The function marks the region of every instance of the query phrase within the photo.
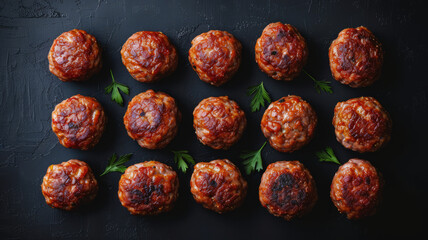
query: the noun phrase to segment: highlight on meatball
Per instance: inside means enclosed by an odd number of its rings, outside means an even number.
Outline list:
[[[338,38],[333,41],[329,49],[329,58],[331,71],[334,78],[342,84],[346,84],[353,88],[364,87],[371,85],[380,77],[383,60],[383,51],[381,43],[376,38],[367,28],[362,26],[357,28],[348,28],[343,30],[339,33]]]
[[[212,30],[205,33],[203,33],[195,37],[191,42],[192,46],[189,51],[189,62],[198,75],[201,80],[215,86],[219,86],[225,83],[232,78],[239,68],[241,60],[242,45],[233,35],[225,31]]]
[[[255,48],[255,59],[259,66],[259,68],[269,76],[277,80],[284,80],[288,81],[298,76],[306,63],[308,55],[308,50],[305,39],[301,35],[296,28],[289,24],[284,24],[279,22],[269,24],[265,27],[260,38],[258,38]]]
[[[239,106],[236,102],[230,99],[226,96],[222,96],[220,97],[210,97],[201,101],[193,111],[193,118],[194,116],[193,124],[198,140],[203,144],[215,149],[228,149],[240,139],[243,133],[247,123],[244,111]]]
[[[74,29],[63,33],[55,39],[50,49],[48,56],[50,72],[56,76],[61,80],[66,82],[69,81],[83,81],[88,79],[96,73],[99,72],[102,67],[101,50],[94,36],[91,35],[83,30]]]
[[[344,102],[338,102],[334,110],[334,115],[332,123],[335,128],[336,139],[346,148],[363,153],[364,152],[373,152],[378,150],[385,145],[391,139],[392,122],[388,113],[377,100],[372,97],[361,97],[351,99]]]
[[[59,142],[65,147],[83,150],[87,150],[95,146],[99,141],[104,131],[107,120],[102,106],[95,98],[84,96],[78,94],[63,101],[57,105],[52,113],[52,129],[58,138]]]
[[[128,105],[128,107],[124,117],[124,124],[129,135],[132,139],[136,140],[141,147],[149,149],[160,149],[166,147],[176,135],[178,130],[178,125],[181,120],[181,114],[177,106],[175,99],[163,92],[155,92],[152,90],[148,90],[145,92],[141,93],[134,97]]]
[[[301,217],[311,211],[318,198],[315,181],[309,171],[298,161],[279,161],[269,165],[262,177],[259,189],[259,198],[263,207],[267,208],[269,212],[275,216],[284,218],[289,221],[297,217]]]
[[[317,116],[311,105],[298,96],[290,95],[291,96],[284,97],[270,104],[263,115],[261,123],[261,128],[264,135],[269,141],[271,146],[278,151],[283,152],[292,152],[297,150],[308,144],[313,137],[317,123]]]
[[[58,164],[49,166],[46,174],[43,178],[41,188],[47,204],[52,207],[67,210],[73,210],[92,201],[96,197],[98,190],[98,184],[89,165],[82,161],[71,159],[72,160]]]
[[[218,160],[214,160],[210,162],[200,162],[194,166],[194,171],[190,180],[191,192],[195,200],[206,208],[221,214],[222,213],[234,210],[241,205],[245,198],[247,191],[247,183],[242,176],[238,168],[233,163],[226,159],[220,159]]]
[[[155,161],[146,161],[128,167],[125,172],[120,178],[118,196],[121,203],[131,214],[138,215],[156,215],[165,212],[170,211],[173,207],[178,195],[179,181],[176,172],[168,165]]]
[[[178,63],[178,58],[176,50],[173,44],[169,41],[168,37],[161,32],[141,31],[133,34],[123,45],[121,51],[122,61],[125,66],[133,78],[138,81],[147,83],[156,81],[171,74],[176,70]]]
[[[370,216],[375,214],[376,210],[379,205],[381,198],[381,194],[383,186],[383,180],[381,174],[367,161],[360,159],[351,159],[339,168],[334,177],[331,186],[330,196],[334,204],[340,212],[346,214],[348,219],[359,219]]]

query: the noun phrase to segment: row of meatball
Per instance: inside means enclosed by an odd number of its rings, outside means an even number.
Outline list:
[[[298,161],[279,161],[269,165],[263,175],[259,188],[259,201],[271,214],[289,220],[302,216],[311,211],[317,201],[318,197],[315,181],[309,171]],[[171,210],[178,196],[179,181],[176,172],[169,166],[156,161],[147,161],[130,166],[121,177],[119,182],[118,195],[121,204],[133,214],[142,215],[154,215]],[[359,159],[351,159],[339,168],[332,181],[330,195],[334,204],[340,212],[346,214],[349,219],[360,219],[374,214],[379,204],[383,182],[380,173],[367,161]],[[196,202],[211,210],[220,213],[228,212],[240,206],[246,197],[247,189],[247,183],[236,166],[227,159],[221,159],[208,162],[201,162],[195,165],[190,182],[191,192]],[[74,209],[93,200],[97,196],[98,185],[90,167],[84,162],[74,159],[57,165],[51,165],[43,179],[42,192],[47,203],[52,207],[68,210]]]
[[[388,113],[377,100],[371,97],[360,97],[337,103],[334,112],[333,123],[337,140],[346,148],[360,152],[373,152],[385,145],[390,139],[392,123]],[[138,142],[141,147],[149,149],[158,149],[166,147],[172,139],[176,136],[181,118],[175,99],[165,93],[149,90],[139,94],[131,100],[123,119],[125,127],[129,136]],[[308,143],[313,138],[317,123],[317,116],[310,104],[298,96],[290,95],[271,103],[263,115],[261,122],[261,130],[273,148],[281,152],[292,152],[299,149]],[[106,117],[101,104],[93,98],[80,95],[75,95],[58,104],[52,114],[52,128],[62,145],[66,147],[86,150],[96,145],[101,137],[105,127]],[[246,127],[246,118],[244,112],[237,103],[226,96],[210,97],[203,100],[197,105],[193,112],[193,124],[197,137],[201,143],[215,149],[227,149],[239,140]]]
[[[382,46],[373,34],[365,27],[343,29],[332,43],[329,50],[329,58],[332,75],[337,80],[352,87],[364,87],[370,85],[379,78],[383,61],[383,53]],[[308,56],[308,48],[305,40],[294,26],[278,22],[267,25],[258,39],[255,48],[255,59],[261,70],[271,77],[277,80],[291,80],[298,76],[306,63]],[[233,35],[225,31],[212,30],[195,37],[192,41],[192,45],[188,53],[189,62],[201,80],[216,86],[220,86],[232,78],[239,68],[241,60],[242,45]],[[122,61],[133,78],[141,82],[153,82],[171,74],[177,68],[178,62],[177,51],[166,35],[160,32],[142,31],[134,34],[123,44],[121,51]],[[88,79],[102,68],[101,51],[95,37],[82,30],[75,29],[64,33],[55,39],[48,55],[50,71],[60,79],[64,81],[80,81]]]

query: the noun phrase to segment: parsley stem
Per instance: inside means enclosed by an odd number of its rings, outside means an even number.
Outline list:
[[[113,84],[114,83],[116,83],[115,79],[114,78],[112,71],[112,69],[110,69],[110,72]]]
[[[259,151],[261,151],[267,143],[267,142],[266,140],[262,146]]]
[[[319,93],[321,93],[321,91],[326,92],[332,94],[330,93],[334,93],[333,92],[330,85],[329,86],[330,82],[328,81],[319,81],[317,80],[304,69],[301,70],[307,75],[307,76],[313,80],[315,89]]]
[[[319,82],[317,80],[304,69],[301,70],[315,82]]]

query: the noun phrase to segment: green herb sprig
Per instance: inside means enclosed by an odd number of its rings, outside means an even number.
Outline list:
[[[123,165],[125,163],[129,161],[133,154],[131,153],[120,156],[118,160],[116,162],[117,157],[118,156],[114,153],[110,159],[107,166],[105,170],[100,176],[102,176],[108,173],[113,172],[119,172],[124,173],[127,168],[127,167]]]
[[[172,151],[172,152],[174,155],[174,160],[180,170],[185,173],[186,172],[188,168],[188,164],[195,165],[195,162],[193,158],[188,152],[187,150],[182,150],[180,151]]]
[[[335,163],[340,165],[340,163],[336,156],[335,155],[331,147],[326,147],[324,151],[322,151],[316,152],[316,156],[318,157],[320,162],[330,162]]]
[[[126,85],[116,82],[113,75],[112,70],[110,70],[111,77],[112,79],[112,83],[104,89],[106,94],[110,94],[111,92],[111,99],[121,106],[123,106],[123,99],[121,95],[119,90],[120,90],[127,95],[129,95],[129,87],[126,86]]]
[[[317,92],[320,93],[322,92],[320,91],[326,92],[332,94],[333,92],[333,91],[330,85],[328,85],[332,82],[328,81],[319,81],[317,80],[305,70],[303,68],[303,72],[314,81],[314,86]]]
[[[241,158],[244,160],[243,165],[245,166],[245,170],[247,175],[251,174],[254,170],[259,171],[263,169],[261,153],[267,142],[266,140],[263,145],[258,150],[252,151],[246,151],[241,154],[240,157]]]
[[[263,83],[262,81],[259,85],[253,86],[249,88],[248,87],[247,95],[249,96],[253,96],[250,104],[251,108],[251,111],[254,112],[258,111],[261,107],[265,107],[266,101],[268,105],[269,104],[271,103],[271,99],[269,94],[265,88],[264,87]]]

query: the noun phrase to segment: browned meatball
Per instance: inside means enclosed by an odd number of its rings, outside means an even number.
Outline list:
[[[344,102],[339,102],[336,106],[334,110],[333,124],[335,128],[336,139],[345,147],[354,151],[363,152],[372,152],[376,151],[386,144],[390,139],[391,135],[392,123],[388,113],[377,100],[371,97],[362,97],[358,98],[354,98]]]
[[[142,215],[154,215],[171,210],[178,196],[179,181],[176,172],[169,166],[156,161],[145,161],[147,162],[140,163],[130,166],[120,178],[118,196],[121,204],[129,210],[131,214]]]
[[[142,31],[133,34],[124,44],[121,49],[122,61],[125,66],[133,78],[141,82],[153,82],[169,75],[177,69],[178,62],[178,58],[176,50],[172,43],[169,40],[167,36],[160,32]]]
[[[240,42],[231,34],[225,31],[212,30],[197,36],[191,42],[192,46],[189,51],[189,61],[201,80],[215,86],[219,86],[230,80],[237,71],[240,65],[242,47]]]
[[[245,198],[247,191],[247,183],[242,176],[238,168],[233,163],[226,159],[221,160],[214,160],[210,162],[201,162],[195,165],[193,173],[190,181],[191,191],[195,200],[206,208],[219,213],[222,213],[233,210],[241,205]]]
[[[359,159],[351,159],[339,168],[334,177],[331,186],[330,196],[334,204],[341,213],[345,213],[348,219],[358,219],[375,214],[377,208],[380,202],[383,183],[381,174],[367,161]]]
[[[163,92],[154,92],[153,90],[149,90],[134,97],[129,104],[124,117],[124,123],[129,136],[133,139],[136,140],[141,147],[151,149],[160,149],[166,147],[176,135],[178,130],[178,124],[181,119],[181,114],[178,109],[174,98]]]
[[[78,207],[91,201],[96,197],[98,190],[98,185],[90,167],[85,162],[73,159],[63,163],[49,166],[46,174],[43,179],[43,182],[41,186],[43,195],[44,195],[46,202],[49,206],[66,210],[72,210],[78,208]]]
[[[355,88],[360,87],[365,87],[370,85],[378,79],[380,75],[383,62],[383,52],[381,43],[376,38],[367,28],[361,26],[357,28],[348,28],[341,31],[336,39],[332,43],[329,50],[329,58],[331,71],[334,78],[341,83]]]
[[[82,30],[75,29],[63,33],[55,39],[51,47],[48,55],[49,65],[49,71],[63,81],[81,81],[86,80],[99,71],[102,67],[101,51],[95,37]]]
[[[310,173],[299,161],[279,161],[269,165],[262,177],[259,189],[259,198],[262,206],[268,209],[270,213],[278,217],[282,217],[287,220],[290,220],[296,217],[300,217],[309,212],[315,204],[318,198],[315,182]]]
[[[193,112],[193,118],[194,116],[193,124],[197,136],[200,142],[214,149],[228,149],[239,140],[243,133],[247,123],[244,111],[239,106],[235,101],[231,100],[226,96],[219,97],[210,97],[205,99],[200,102]]]
[[[278,151],[283,152],[292,152],[299,149],[308,143],[313,137],[317,122],[317,115],[309,103],[308,103],[298,96],[290,95],[291,96],[284,97],[270,104],[270,106],[266,109],[261,122],[261,128],[264,135],[269,141],[270,145]]]
[[[52,130],[57,136],[59,141],[64,147],[85,150],[92,148],[98,143],[103,133],[105,126],[107,120],[102,106],[95,98],[83,96],[78,94],[63,101],[57,105],[52,113]]]
[[[305,40],[301,35],[296,28],[289,24],[284,24],[280,22],[270,24],[265,27],[261,36],[257,41],[255,48],[255,58],[261,70],[271,77],[277,80],[291,80],[298,76],[306,63],[308,55],[308,49]]]

